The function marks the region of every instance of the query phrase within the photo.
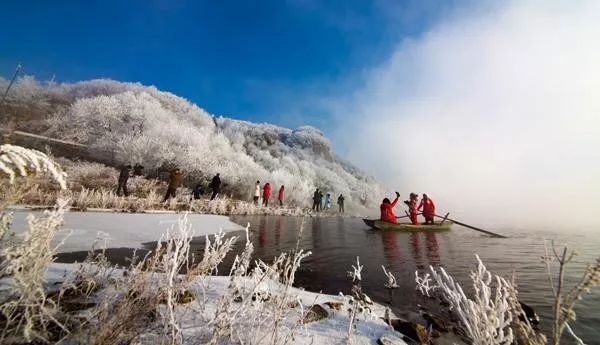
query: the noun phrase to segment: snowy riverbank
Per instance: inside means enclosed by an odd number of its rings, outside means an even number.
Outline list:
[[[55,245],[63,241],[59,249],[61,252],[74,251],[89,251],[94,241],[98,239],[103,247],[120,248],[140,248],[145,243],[158,241],[168,228],[176,226],[178,221],[183,215],[175,213],[151,213],[147,214],[133,213],[98,212],[86,211],[88,212],[66,212],[64,218],[64,224],[54,241]],[[215,215],[187,214],[187,218],[191,225],[194,236],[203,236],[217,233],[221,230],[225,232],[239,231],[244,227],[230,221],[227,216]],[[31,212],[36,216],[42,216],[42,211],[30,212],[23,210],[14,212],[14,217],[12,229],[17,235],[27,231],[27,217]]]
[[[369,305],[370,312],[359,315],[351,326],[349,310],[353,309],[348,297],[313,293],[291,287],[287,288],[280,283],[267,279],[258,282],[251,277],[247,277],[237,284],[246,287],[253,287],[254,296],[261,296],[248,303],[241,298],[233,300],[232,310],[243,313],[245,317],[236,326],[235,334],[243,336],[242,341],[249,344],[256,344],[273,336],[274,329],[266,326],[265,320],[273,316],[270,306],[284,294],[288,296],[286,305],[279,316],[281,322],[277,325],[281,343],[290,344],[376,344],[380,338],[387,344],[407,344],[400,333],[396,331],[382,319],[386,312],[383,306],[376,304]],[[184,298],[180,298],[175,302],[174,313],[180,328],[183,344],[208,343],[214,332],[214,320],[224,299],[232,298],[226,295],[231,292],[233,278],[228,276],[201,276],[190,283]],[[65,298],[65,304],[93,308],[104,301],[107,297],[117,295],[126,291],[117,291],[115,285],[104,285],[103,281],[114,280],[124,280],[124,270],[117,269],[111,271],[109,276],[97,280],[104,287],[87,296],[81,296],[69,301]],[[59,291],[61,285],[83,269],[80,264],[61,264],[53,263],[46,272],[46,284],[50,295]],[[159,344],[164,339],[164,335],[157,334],[150,324],[146,329],[140,330],[134,341],[139,344]],[[10,284],[8,280],[0,280],[0,295],[9,288]],[[162,273],[152,276],[153,281],[167,279]],[[166,313],[166,302],[157,307],[162,310],[158,313]],[[77,312],[81,316],[89,315],[85,308]]]

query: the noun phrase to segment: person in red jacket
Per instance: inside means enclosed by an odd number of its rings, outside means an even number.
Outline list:
[[[417,217],[418,215],[418,195],[414,193],[410,193],[410,199],[407,204],[409,208],[409,214],[411,222],[414,225],[419,225]]]
[[[422,214],[424,216],[425,220],[425,224],[434,224],[435,209],[435,205],[432,199],[431,199],[426,195],[428,194],[423,194],[423,197],[420,204],[419,203],[418,210],[419,210],[423,209]]]
[[[385,198],[380,206],[381,215],[380,216],[380,220],[383,221],[393,223],[397,223],[397,219],[395,214],[393,210],[397,202],[400,195],[397,191],[396,193],[396,197],[392,203],[388,198]]]
[[[278,195],[279,206],[283,206],[284,194],[284,185],[282,185],[279,190]]]
[[[263,189],[263,204],[264,206],[268,206],[268,202],[271,195],[271,188],[270,183],[267,182],[264,186]]]

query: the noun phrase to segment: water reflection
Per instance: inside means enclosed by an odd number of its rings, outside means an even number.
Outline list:
[[[258,228],[258,244],[260,248],[261,248],[265,247],[267,239],[267,227],[266,229],[267,218],[263,216],[260,220]]]
[[[279,248],[280,242],[281,233],[282,229],[282,217],[278,217],[276,220],[275,227],[275,243],[278,248]]]
[[[436,266],[440,265],[440,261],[439,246],[436,238],[437,234],[435,233],[424,233],[425,237],[427,253],[427,257],[430,265]]]
[[[381,237],[383,244],[384,256],[386,260],[388,266],[395,267],[403,262],[400,251],[398,241],[399,241],[398,237],[398,233],[392,232],[382,232]]]

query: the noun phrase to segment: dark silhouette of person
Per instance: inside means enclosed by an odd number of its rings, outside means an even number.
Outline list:
[[[131,165],[126,165],[122,166],[118,180],[118,185],[116,193],[119,196],[121,196],[121,191],[123,192],[124,196],[128,196],[129,194],[127,188],[127,183],[130,176],[130,174],[132,167]]]
[[[176,191],[179,186],[181,182],[182,177],[182,173],[179,168],[175,168],[170,172],[169,183],[168,185],[166,194],[164,198],[163,202],[167,201],[169,198],[177,196],[176,195]]]
[[[323,207],[322,203],[323,201],[323,195],[322,191],[319,190],[318,194],[318,198],[317,211],[321,211]]]
[[[318,205],[320,204],[319,193],[319,189],[317,188],[314,193],[313,196],[313,205],[312,210],[314,211],[318,211]]]
[[[144,167],[139,163],[136,163],[133,168],[133,176],[141,176],[143,175],[143,171]]]
[[[201,184],[197,184],[193,190],[192,193],[194,201],[195,200],[197,200],[201,198],[201,197],[204,193],[204,189],[203,189]]]
[[[340,213],[344,213],[344,201],[345,199],[342,194],[340,194],[337,200],[337,204],[339,205],[339,211]]]
[[[217,173],[213,178],[210,184],[210,187],[212,191],[212,194],[210,200],[214,200],[220,191],[221,181],[220,177],[220,173]]]

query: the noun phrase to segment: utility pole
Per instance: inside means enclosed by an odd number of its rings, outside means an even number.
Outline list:
[[[16,79],[22,68],[22,64],[18,63],[12,78],[2,97],[0,101],[0,110],[3,107],[9,91]],[[10,143],[13,132],[15,127],[14,119],[8,115],[8,110],[7,113],[7,120],[8,126],[7,131],[4,135],[3,142],[6,143]]]

